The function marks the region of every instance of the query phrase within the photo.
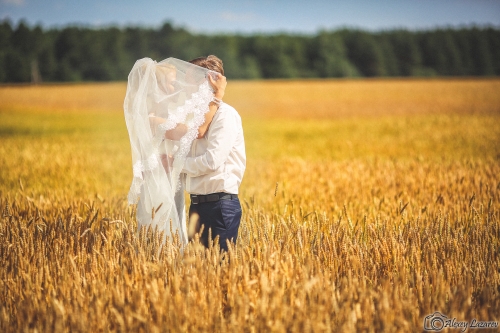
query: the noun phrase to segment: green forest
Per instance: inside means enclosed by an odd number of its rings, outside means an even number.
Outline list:
[[[125,80],[136,59],[148,57],[158,61],[170,57],[188,60],[202,55],[215,54],[223,60],[227,78],[235,79],[292,78],[447,76],[500,76],[500,29],[491,27],[444,28],[423,31],[395,30],[372,32],[353,29],[341,29],[329,31],[321,31],[313,35],[285,34],[196,34],[167,22],[159,28],[131,27],[120,28],[112,27],[98,29],[78,26],[49,29],[30,25],[24,21],[14,24],[8,20],[0,21],[0,83],[29,82],[108,81]]]

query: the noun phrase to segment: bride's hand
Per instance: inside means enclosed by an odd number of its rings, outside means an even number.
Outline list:
[[[214,96],[218,99],[222,99],[224,95],[226,86],[227,86],[227,82],[226,77],[219,73],[216,73],[218,79],[214,80],[211,75],[208,75],[209,81],[214,91]]]
[[[171,170],[173,165],[174,159],[175,158],[171,155],[162,154],[160,157],[161,159],[162,164],[167,174],[170,173]]]
[[[166,119],[159,117],[155,116],[155,114],[154,113],[150,113],[149,116],[150,125],[152,130],[155,130],[157,126],[165,122],[166,120]]]

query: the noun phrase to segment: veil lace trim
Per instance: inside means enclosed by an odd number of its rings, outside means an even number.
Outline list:
[[[190,149],[191,144],[198,137],[198,129],[205,121],[204,115],[209,111],[209,104],[213,97],[213,91],[208,82],[206,80],[199,88],[198,92],[192,94],[191,98],[185,101],[185,104],[176,108],[168,117],[164,123],[158,125],[158,129],[152,140],[152,153],[147,159],[136,161],[133,166],[133,173],[134,177],[128,195],[128,201],[131,205],[136,203],[141,192],[141,187],[144,182],[143,172],[151,171],[157,168],[161,165],[158,147],[162,142],[166,132],[175,128],[180,123],[186,123],[187,131],[180,140],[180,145],[174,156],[173,172],[176,176],[174,188],[178,191],[181,187],[180,180],[180,172],[182,169],[184,161]],[[193,115],[191,119],[186,121],[186,119],[189,115]]]

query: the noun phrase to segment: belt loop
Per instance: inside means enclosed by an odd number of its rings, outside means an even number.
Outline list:
[[[192,204],[199,204],[199,197],[198,199],[197,195],[191,195],[191,200]]]

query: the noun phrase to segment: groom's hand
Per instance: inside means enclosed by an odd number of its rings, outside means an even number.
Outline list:
[[[218,78],[214,80],[211,75],[208,75],[208,78],[212,87],[214,91],[214,96],[219,99],[222,99],[224,95],[226,86],[227,86],[227,82],[226,77],[219,73],[216,73],[217,77]]]

